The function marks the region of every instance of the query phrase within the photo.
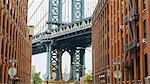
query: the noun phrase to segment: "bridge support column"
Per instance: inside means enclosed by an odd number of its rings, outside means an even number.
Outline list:
[[[49,71],[50,73],[50,64],[51,52],[51,43],[46,44],[48,45],[44,44],[46,46],[47,58],[47,65],[46,69],[47,67],[46,72],[46,77],[47,75],[46,79],[49,80],[51,75],[50,75]]]
[[[61,61],[61,57],[63,53],[64,52],[60,49],[54,49],[53,51],[52,49],[51,56],[51,77],[52,79],[57,80],[62,79],[62,67],[61,69],[62,65],[61,67],[62,62]]]
[[[72,5],[71,3],[72,7],[72,14],[71,12],[72,16],[72,22],[78,21],[84,18],[84,0],[72,0]]]
[[[80,70],[80,77],[84,76],[85,74],[85,49],[81,49],[80,52],[80,65],[81,63],[80,67],[81,65]]]
[[[71,60],[71,67],[70,76],[70,80],[79,80],[81,76],[82,77],[84,74],[85,76],[85,60],[84,62],[85,58],[85,55],[84,57],[85,53],[85,49],[73,49],[75,50],[70,50]]]
[[[59,70],[58,61],[58,54],[57,49],[53,49],[55,50],[52,50],[51,55],[51,73],[52,77],[51,75],[52,79],[57,79],[58,77]]]
[[[80,76],[81,78],[84,74],[85,76],[85,62],[84,61],[85,49],[77,49],[75,55],[75,62],[76,68],[77,80],[80,80]]]
[[[58,64],[59,70],[58,79],[62,79],[62,56],[63,52],[62,49],[58,49]]]
[[[69,50],[69,52],[71,57],[71,61],[70,72],[70,80],[75,80],[76,75],[75,66],[73,63],[75,60],[75,55],[74,57],[75,51],[75,49],[73,49]]]

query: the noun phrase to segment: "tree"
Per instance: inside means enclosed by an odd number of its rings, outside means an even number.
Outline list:
[[[86,84],[88,84],[88,81],[92,80],[92,75],[86,75],[85,77],[84,75],[84,80]]]
[[[33,73],[32,76],[33,84],[41,84],[42,80],[40,77],[40,72],[36,73]]]

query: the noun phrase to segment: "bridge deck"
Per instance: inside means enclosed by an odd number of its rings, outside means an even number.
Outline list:
[[[36,54],[41,53],[46,51],[45,46],[40,44],[42,43],[40,42],[45,43],[50,42],[51,39],[53,41],[53,45],[51,45],[55,48],[59,47],[63,47],[65,48],[69,46],[67,45],[74,46],[89,46],[91,43],[91,31],[92,23],[91,18],[87,18],[83,20],[82,21],[71,24],[65,25],[67,26],[62,26],[58,28],[52,29],[51,34],[47,33],[49,32],[45,32],[35,35],[33,38],[32,45],[33,50],[33,54]]]

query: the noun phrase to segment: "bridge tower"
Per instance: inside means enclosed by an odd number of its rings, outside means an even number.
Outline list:
[[[49,0],[49,6],[48,10],[49,8],[48,19],[48,23],[47,21],[48,25],[48,30],[50,31],[52,27],[52,25],[58,25],[59,26],[62,22],[62,0]]]
[[[72,13],[72,22],[78,21],[84,18],[84,0],[72,0],[72,11],[71,9]]]
[[[60,26],[61,23],[59,22],[62,22],[62,0],[49,0],[49,4],[48,9],[49,10],[48,15],[48,21],[47,22],[48,26],[47,33],[51,34],[50,33],[52,28],[53,28],[53,24],[54,25]],[[47,61],[46,74],[46,78],[47,80],[51,79],[52,74],[51,76],[50,73],[51,72],[53,71],[49,69],[53,66],[50,66],[52,62],[50,61],[52,61],[51,57],[52,57],[51,55],[52,51],[52,39],[50,42],[48,39],[45,45],[48,47],[46,47],[47,57]]]
[[[47,68],[46,72],[47,80],[55,78],[52,76],[54,75],[56,76],[55,80],[63,79],[62,78],[62,66],[61,68],[62,62],[62,54],[66,51],[70,54],[71,58],[71,67],[70,76],[70,80],[73,80],[78,79],[85,74],[85,71],[84,66],[85,68],[84,59],[85,49],[77,49],[78,46],[70,45],[72,44],[65,46],[55,46],[56,44],[54,39],[49,39],[52,41],[47,42],[48,49],[47,52]],[[64,25],[62,21],[62,0],[49,0],[49,8],[48,23],[47,21],[48,27],[47,32],[49,32],[50,33],[53,28],[53,25],[59,26]],[[83,19],[84,11],[84,0],[72,0],[72,17],[72,22],[78,21],[82,19]],[[72,63],[74,62],[75,64]]]
[[[71,57],[71,67],[70,76],[70,80],[75,80],[77,78],[77,74],[78,74],[78,78],[84,75],[85,73],[84,69],[81,69],[81,64],[83,68],[84,67],[85,67],[84,61],[84,57],[85,49],[76,49],[76,46],[72,47],[69,45],[66,47],[54,47],[55,43],[53,39],[51,39],[47,45],[48,47],[47,54],[48,52],[47,61],[47,71],[46,69],[47,80],[52,79],[52,74],[55,74],[56,78],[56,80],[62,79],[62,72],[61,63],[62,54],[66,51],[68,51],[70,53]],[[53,29],[53,25],[60,26],[60,25],[64,25],[62,21],[62,0],[49,0],[49,9],[48,22],[48,32],[51,32],[51,29]],[[72,17],[72,22],[78,21],[82,19],[84,14],[84,0],[72,0],[72,11],[71,13]],[[73,64],[74,61],[77,64]]]

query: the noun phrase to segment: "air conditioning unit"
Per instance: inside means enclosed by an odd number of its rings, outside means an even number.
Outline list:
[[[137,47],[141,46],[140,45],[140,43],[137,43]]]
[[[146,39],[145,37],[142,41],[143,45],[144,44],[146,43]]]
[[[123,30],[124,26],[122,25],[120,25],[120,30]]]

